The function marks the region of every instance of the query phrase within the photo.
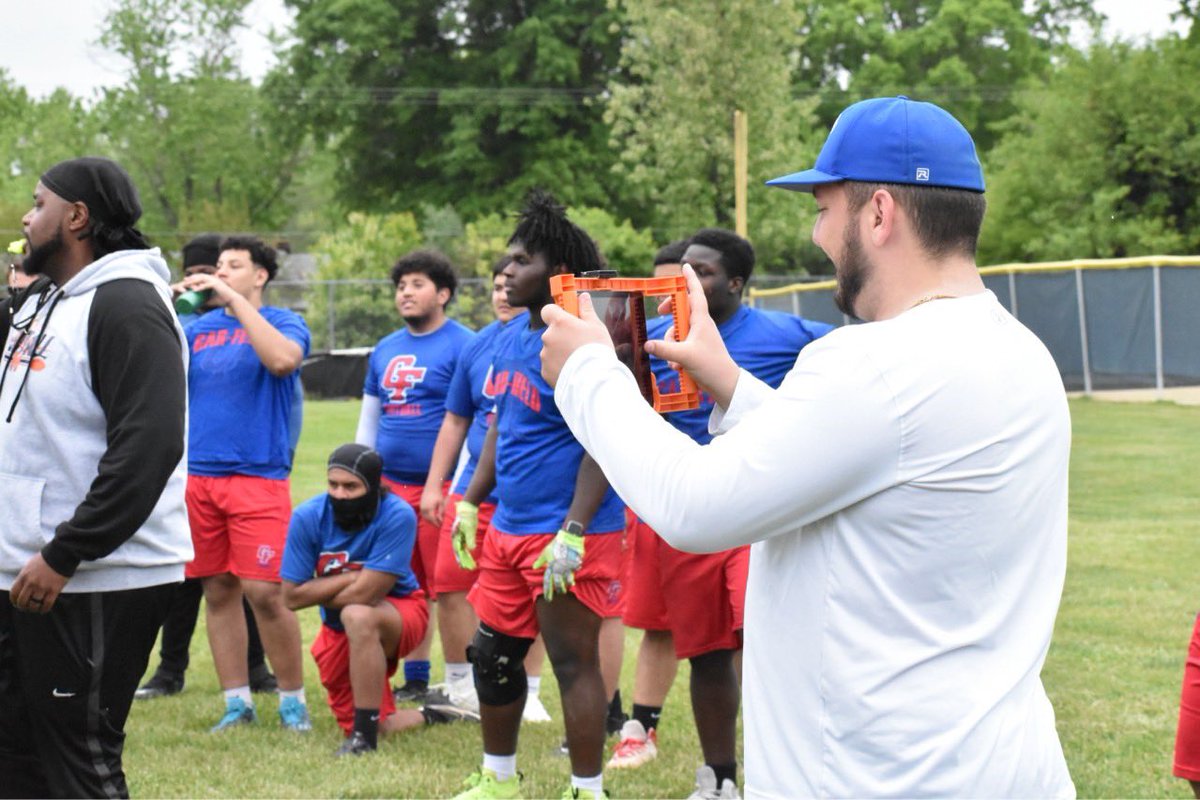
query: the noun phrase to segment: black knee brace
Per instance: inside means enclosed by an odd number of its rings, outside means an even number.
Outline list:
[[[496,631],[481,622],[467,650],[467,657],[474,667],[474,682],[480,703],[496,706],[508,705],[524,697],[528,689],[523,660],[534,640],[510,636]]]

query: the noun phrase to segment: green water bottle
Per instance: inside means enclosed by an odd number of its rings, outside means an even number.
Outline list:
[[[211,290],[195,291],[197,290],[190,290],[183,293],[175,300],[174,305],[176,312],[180,315],[196,314],[208,300],[211,294]]]

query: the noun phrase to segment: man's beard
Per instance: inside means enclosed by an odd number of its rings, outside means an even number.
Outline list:
[[[875,266],[864,255],[860,239],[852,221],[847,223],[843,236],[844,244],[841,264],[836,266],[837,287],[833,298],[836,305],[842,312],[856,319],[862,319],[855,311],[855,304]]]
[[[60,229],[50,240],[36,247],[30,243],[30,251],[26,256],[23,263],[23,267],[26,274],[32,276],[44,274],[46,266],[55,261],[64,248],[64,239]]]
[[[427,326],[433,317],[432,313],[427,313],[400,315],[408,328],[415,328],[419,330]]]

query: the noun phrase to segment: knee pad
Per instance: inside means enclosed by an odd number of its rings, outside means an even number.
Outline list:
[[[467,656],[474,669],[474,680],[480,703],[496,706],[508,705],[524,697],[528,689],[523,660],[534,640],[509,636],[499,632],[481,623],[467,649]]]

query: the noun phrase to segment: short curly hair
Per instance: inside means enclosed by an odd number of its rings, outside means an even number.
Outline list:
[[[719,228],[705,228],[696,232],[689,240],[689,245],[699,245],[708,247],[721,254],[721,265],[729,278],[741,277],[744,283],[749,281],[756,259],[753,247],[746,239],[731,231]]]
[[[218,254],[228,250],[243,250],[248,252],[252,262],[256,265],[265,269],[268,274],[268,282],[274,278],[278,271],[278,263],[275,249],[264,242],[259,237],[243,235],[232,235],[226,237],[221,241]]]
[[[438,289],[448,289],[450,293],[447,303],[453,299],[458,283],[454,267],[448,258],[439,251],[422,249],[405,254],[391,268],[390,276],[394,286],[398,286],[400,279],[408,274],[419,273],[426,275]]]

